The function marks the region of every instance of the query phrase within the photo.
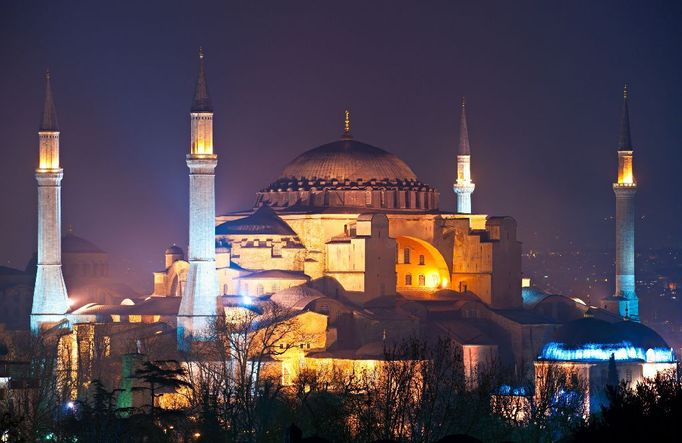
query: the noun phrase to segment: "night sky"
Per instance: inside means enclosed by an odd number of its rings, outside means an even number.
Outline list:
[[[23,268],[36,247],[36,198],[37,131],[42,107],[45,67],[51,70],[61,133],[61,160],[63,168],[63,225],[110,252],[119,277],[129,267],[128,280],[142,290],[151,289],[151,271],[161,268],[163,249],[173,242],[185,247],[187,235],[189,112],[197,70],[198,46],[206,48],[209,87],[215,110],[217,213],[251,207],[257,191],[276,179],[286,163],[304,151],[340,137],[344,108],[351,108],[352,133],[358,139],[391,151],[410,164],[420,179],[441,190],[441,208],[452,210],[460,97],[467,96],[474,182],[473,211],[515,217],[525,249],[612,248],[616,155],[623,84],[628,82],[637,180],[637,247],[682,246],[682,174],[682,2],[462,2],[458,1],[228,2],[138,2],[3,1],[0,7],[0,264]]]

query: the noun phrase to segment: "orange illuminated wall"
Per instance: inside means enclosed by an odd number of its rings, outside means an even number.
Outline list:
[[[427,242],[413,237],[397,237],[398,253],[396,266],[397,284],[397,290],[420,290],[433,291],[448,287],[450,283],[448,267],[443,257],[435,247]]]

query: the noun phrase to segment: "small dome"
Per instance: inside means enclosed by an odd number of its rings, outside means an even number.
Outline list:
[[[645,349],[652,348],[668,348],[669,346],[661,336],[652,329],[638,322],[632,321],[623,321],[612,325],[617,332],[616,332],[619,337]]]
[[[62,253],[103,253],[103,251],[93,243],[87,240],[69,233],[62,238]]]
[[[304,285],[291,287],[277,292],[271,295],[270,300],[281,306],[282,306],[288,309],[302,309],[311,302],[317,299],[325,297],[321,292],[317,290]]]
[[[410,167],[398,157],[377,147],[351,139],[343,139],[314,148],[305,152],[296,158],[286,166],[282,174],[282,178],[290,178],[354,180],[361,179],[368,181],[373,179],[380,180],[386,179],[393,180],[415,181],[417,177]]]
[[[263,205],[257,209],[254,213],[244,218],[228,221],[217,226],[215,230],[216,235],[263,235],[267,234],[287,236],[296,236],[295,231],[285,222],[267,205]]]
[[[179,247],[175,245],[172,245],[165,250],[165,254],[168,255],[183,255],[184,257],[184,251]]]
[[[563,343],[567,346],[573,348],[578,348],[586,344],[602,343],[611,343],[620,341],[611,323],[591,317],[585,317],[565,323],[557,331],[554,336],[554,341]]]
[[[524,307],[532,307],[542,301],[550,295],[533,286],[529,287],[522,287],[521,293]]]
[[[623,361],[640,361],[673,362],[675,358],[671,348],[667,344],[657,333],[643,324],[631,321],[624,321],[616,323],[611,323],[591,317],[587,317],[568,322],[559,328],[551,341],[545,345],[540,354],[539,358],[543,360],[570,361],[606,361],[613,355],[616,360]]]

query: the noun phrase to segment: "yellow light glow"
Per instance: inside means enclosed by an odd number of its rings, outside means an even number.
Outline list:
[[[193,113],[191,121],[191,144],[190,153],[196,155],[213,155],[213,141],[212,118],[212,113]]]
[[[623,154],[619,154],[619,163],[618,180],[618,184],[634,184],[633,169],[633,158],[631,153],[625,153]]]
[[[38,169],[47,171],[59,169],[59,132],[53,131],[41,131],[39,134],[39,164]]]

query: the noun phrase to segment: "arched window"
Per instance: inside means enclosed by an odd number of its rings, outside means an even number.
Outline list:
[[[404,263],[406,264],[410,264],[410,250],[407,246],[403,251],[404,255]]]
[[[419,255],[419,265],[425,265],[425,256],[423,255]]]
[[[406,274],[405,277],[405,285],[407,286],[411,286],[412,284],[412,275],[410,274]]]
[[[419,282],[419,286],[425,286],[425,276],[422,274],[421,273],[418,277]]]

